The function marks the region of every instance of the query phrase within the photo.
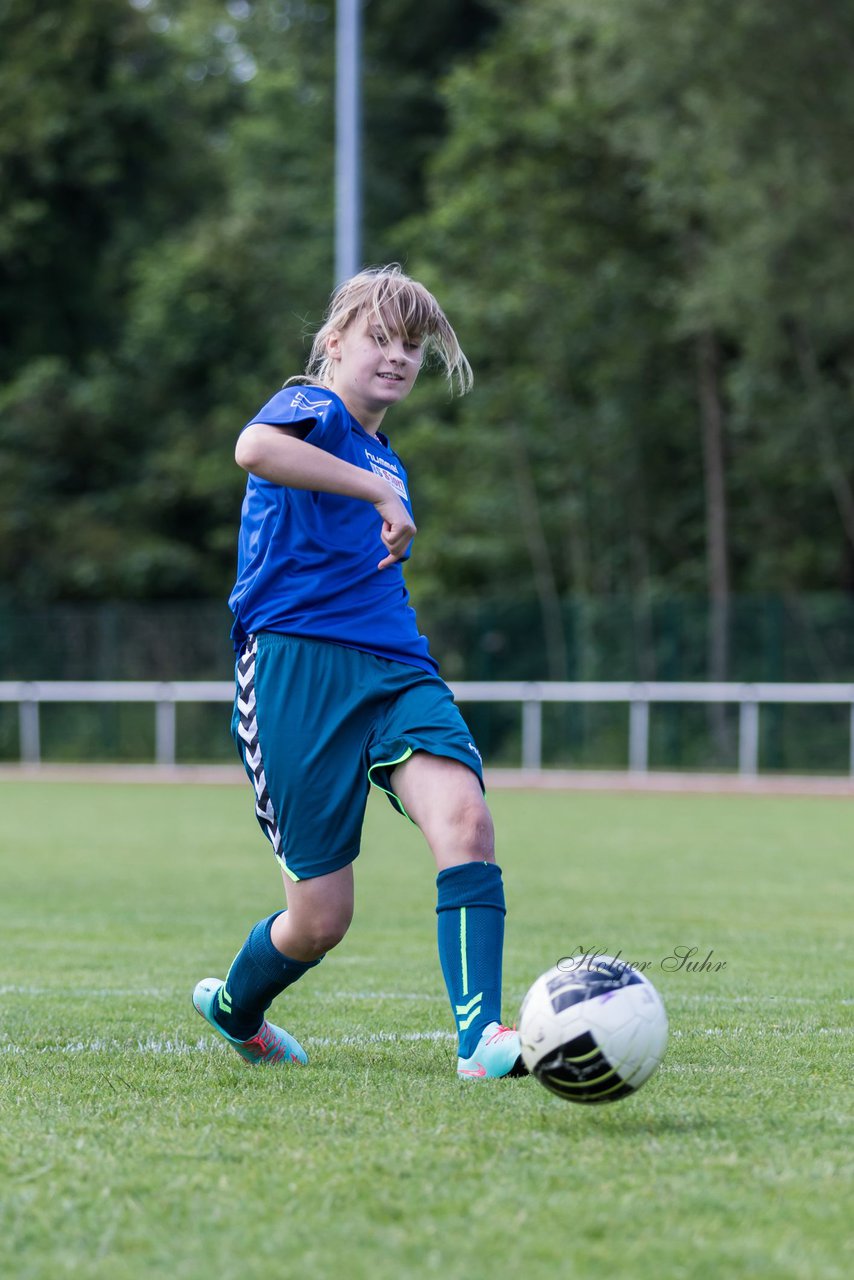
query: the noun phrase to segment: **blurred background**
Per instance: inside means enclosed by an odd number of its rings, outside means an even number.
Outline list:
[[[440,297],[476,371],[475,391],[452,403],[439,379],[426,376],[389,428],[411,475],[419,534],[408,576],[412,597],[446,679],[854,681],[854,137],[854,4],[849,0],[429,0],[363,0],[363,263],[400,262]],[[243,483],[232,448],[241,426],[302,363],[335,280],[335,4],[275,0],[0,0],[0,679],[229,679],[228,607]],[[150,708],[56,707],[43,717],[46,758],[150,756]],[[845,707],[773,709],[762,719],[769,767],[842,767],[848,749]],[[620,708],[555,708],[545,727],[547,759],[620,764],[625,735]],[[709,736],[706,711],[673,706],[656,721],[653,761],[673,765],[728,764],[726,724]],[[232,759],[226,708],[183,708],[180,738],[185,758]],[[496,763],[517,750],[516,713],[486,706],[469,718]],[[0,759],[17,757],[17,709],[0,705]]]

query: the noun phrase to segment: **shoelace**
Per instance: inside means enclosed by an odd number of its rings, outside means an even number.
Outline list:
[[[261,1051],[261,1055],[266,1058],[272,1048],[277,1051],[271,1055],[270,1060],[277,1061],[284,1057],[286,1051],[284,1046],[278,1043],[276,1037],[269,1024],[265,1021],[258,1033],[247,1044]]]
[[[486,1044],[490,1044],[509,1035],[515,1034],[516,1030],[515,1026],[513,1027],[508,1027],[501,1025],[498,1029],[488,1040]]]

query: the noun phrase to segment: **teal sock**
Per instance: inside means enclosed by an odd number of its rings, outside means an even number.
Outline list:
[[[218,994],[214,1012],[215,1021],[232,1037],[239,1040],[248,1040],[261,1029],[266,1011],[274,998],[321,961],[304,962],[287,957],[277,950],[271,939],[272,922],[283,912],[277,912],[255,925],[232,963],[225,981]]]
[[[474,1051],[485,1026],[500,1019],[505,902],[501,870],[495,863],[468,862],[441,871],[437,877],[438,948],[440,961],[459,1036],[459,1054],[469,1058]]]

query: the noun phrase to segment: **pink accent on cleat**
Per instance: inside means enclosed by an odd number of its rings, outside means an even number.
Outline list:
[[[197,1011],[230,1046],[250,1065],[288,1063],[299,1065],[307,1065],[307,1055],[301,1045],[289,1033],[265,1020],[257,1033],[248,1040],[240,1041],[229,1035],[217,1022],[214,1015],[214,1009],[216,998],[223,984],[221,980],[210,978],[199,981],[193,993],[193,1004]]]
[[[458,1058],[457,1073],[463,1079],[500,1078],[527,1074],[521,1059],[521,1046],[516,1028],[509,1028],[497,1022],[492,1022],[484,1029],[474,1054],[468,1058]]]

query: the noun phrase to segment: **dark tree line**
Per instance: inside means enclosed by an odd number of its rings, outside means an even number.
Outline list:
[[[537,604],[553,675],[566,669],[565,601],[631,595],[639,628],[658,598],[700,592],[709,598],[708,673],[727,673],[733,594],[854,590],[854,356],[851,135],[854,118],[854,10],[842,0],[684,0],[676,22],[668,0],[532,0],[511,4],[365,0],[365,260],[400,259],[442,296],[476,368],[476,391],[455,405],[426,382],[396,425],[395,441],[414,474],[421,533],[410,582],[423,600],[530,598]],[[242,481],[231,460],[238,427],[304,358],[304,333],[317,320],[332,278],[334,5],[260,0],[3,0],[0,24],[0,591],[14,601],[219,598],[228,590]]]

